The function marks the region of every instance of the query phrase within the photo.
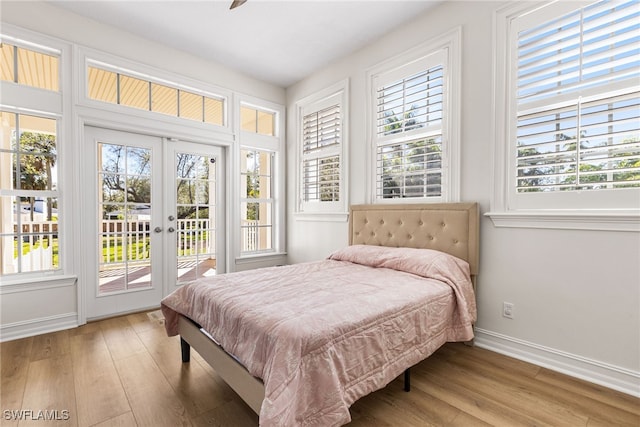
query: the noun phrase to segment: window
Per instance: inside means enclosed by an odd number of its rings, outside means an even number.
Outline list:
[[[516,143],[516,189],[518,193],[610,189],[640,186],[640,90],[637,85],[640,73],[638,9],[632,10],[636,2],[621,3],[599,2],[592,5],[519,31],[517,36]]]
[[[586,212],[600,210],[634,211],[640,203],[640,92],[638,85],[640,74],[640,23],[640,9],[635,1],[599,1],[584,7],[568,2],[557,2],[532,11],[521,6],[499,12],[498,58],[507,58],[506,67],[498,68],[496,88],[500,91],[496,99],[509,100],[506,105],[497,105],[497,130],[497,152],[508,153],[503,159],[495,159],[500,168],[498,185],[503,193],[496,195],[494,205],[501,211],[528,211],[558,209]]]
[[[370,131],[372,142],[372,153],[373,171],[371,189],[371,200],[379,201],[403,199],[437,201],[453,201],[458,199],[459,168],[454,166],[459,162],[458,115],[456,111],[459,82],[459,56],[460,30],[457,29],[439,39],[427,43],[388,61],[369,72],[369,81],[371,98]]]
[[[0,275],[51,270],[59,270],[58,217],[57,152],[57,121],[53,119],[4,111],[0,113],[2,136],[0,142],[0,209],[3,218],[0,224]]]
[[[52,91],[59,91],[59,69],[58,56],[49,54],[12,44],[2,41],[1,46],[2,62],[0,76],[1,80],[17,83],[21,85],[29,86]]]
[[[348,81],[343,81],[302,100],[297,103],[299,136],[298,143],[298,212],[309,214],[339,214],[338,219],[345,214],[347,207],[347,177],[346,168],[346,136],[348,132],[346,118],[348,109],[347,102]]]
[[[322,110],[304,116],[302,128],[303,162],[303,202],[332,202],[341,200],[339,188],[340,174],[341,114],[339,103]]]
[[[204,95],[168,84],[158,83],[149,78],[142,76],[135,77],[133,72],[124,73],[113,71],[108,69],[88,66],[88,85],[87,92],[90,99],[108,103],[116,104],[200,122],[224,126],[224,111],[225,99],[221,97]]]
[[[236,124],[239,138],[239,201],[240,213],[236,229],[240,230],[238,242],[239,248],[236,252],[238,263],[252,262],[261,257],[281,256],[284,249],[284,207],[285,181],[282,175],[283,166],[284,142],[279,132],[283,127],[284,107],[260,99],[244,96],[238,100],[236,112],[239,119]]]
[[[275,113],[265,111],[247,106],[241,106],[240,113],[241,129],[244,131],[271,136],[275,136]]]
[[[241,253],[253,253],[273,250],[273,219],[274,205],[272,185],[273,153],[265,151],[242,149],[241,154],[241,226]]]
[[[377,89],[376,166],[376,198],[432,197],[440,197],[442,193],[442,127],[444,79],[442,63],[431,68],[423,70],[406,78],[391,82],[382,86]]]
[[[7,28],[8,33],[0,35],[1,66],[0,81],[2,96],[0,101],[0,276],[11,281],[42,277],[43,272],[61,273],[64,265],[64,247],[65,235],[58,233],[64,229],[63,204],[59,176],[63,176],[60,135],[64,134],[63,130],[62,51],[68,52],[68,47],[40,36]],[[58,48],[42,44],[51,42]]]

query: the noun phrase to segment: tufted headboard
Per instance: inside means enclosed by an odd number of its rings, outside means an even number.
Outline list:
[[[478,274],[479,252],[479,213],[477,203],[447,203],[443,204],[398,204],[354,205],[350,207],[349,226],[349,244],[360,244],[397,247],[425,248],[442,251],[467,261],[470,266],[470,271],[473,276]]]

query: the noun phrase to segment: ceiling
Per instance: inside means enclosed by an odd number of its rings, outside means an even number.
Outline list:
[[[117,27],[147,39],[214,61],[251,77],[283,87],[288,87],[326,65],[355,51],[442,1],[438,0],[392,0],[326,1],[292,0],[285,1],[263,0],[248,0],[244,5],[229,11],[231,0],[218,0],[94,1],[50,0],[49,3],[111,26]]]

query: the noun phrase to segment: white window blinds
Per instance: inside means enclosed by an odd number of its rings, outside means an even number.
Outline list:
[[[340,162],[341,126],[341,111],[340,104],[335,104],[326,108],[304,115],[302,122],[302,152],[303,158],[302,173],[303,177],[302,198],[303,202],[335,202],[340,200]]]
[[[519,193],[569,190],[592,190],[640,186],[640,4],[636,1],[613,2],[601,1],[558,17],[550,17],[526,28],[518,28],[516,49],[517,59],[516,93],[517,115],[516,188]]]
[[[443,115],[445,100],[445,66],[446,54],[442,52],[438,55],[432,55],[426,60],[422,60],[380,77],[375,89],[376,105],[376,189],[376,199],[398,198],[427,198],[443,196],[443,139]]]
[[[377,104],[378,108],[377,129],[378,135],[388,135],[431,126],[439,126],[442,120],[443,92],[443,66],[439,65],[431,69],[423,71],[417,74],[382,87],[377,90]]]

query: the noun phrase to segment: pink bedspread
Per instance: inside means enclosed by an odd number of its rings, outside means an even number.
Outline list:
[[[162,305],[168,335],[176,335],[179,312],[197,322],[217,340],[227,352],[235,355],[251,374],[262,379],[265,387],[265,396],[259,416],[261,426],[341,425],[350,421],[349,406],[359,398],[386,385],[409,367],[426,358],[447,341],[465,341],[473,338],[472,324],[476,316],[476,307],[466,262],[439,252],[425,250],[386,248],[371,246],[349,246],[323,261],[220,275],[182,287],[164,299]]]

